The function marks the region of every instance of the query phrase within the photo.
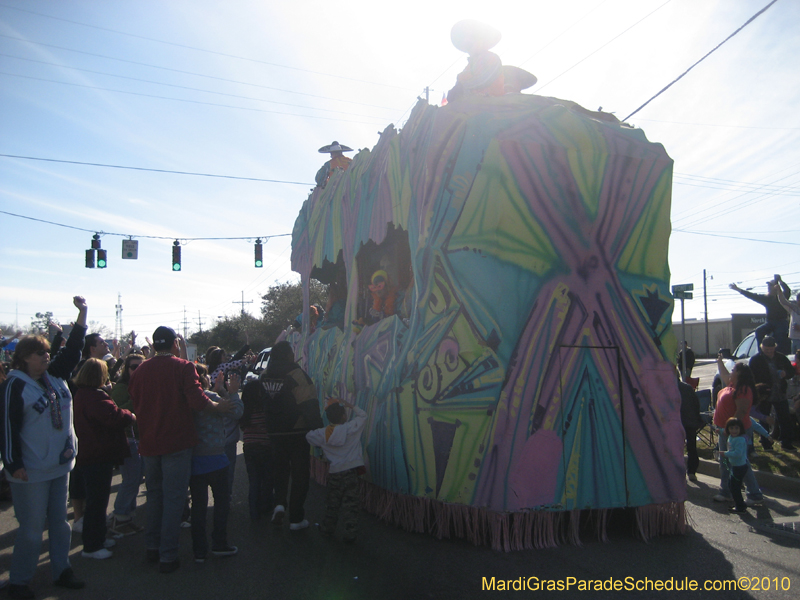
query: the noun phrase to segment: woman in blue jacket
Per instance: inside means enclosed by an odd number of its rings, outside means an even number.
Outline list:
[[[49,526],[49,554],[53,579],[56,585],[72,589],[84,588],[84,583],[76,579],[68,558],[72,534],[67,519],[67,486],[68,476],[74,465],[77,446],[72,417],[72,399],[66,380],[80,360],[86,328],[87,305],[82,297],[76,296],[73,300],[79,314],[65,347],[50,361],[48,340],[41,336],[27,336],[18,342],[12,361],[12,370],[0,388],[0,439],[5,470],[11,487],[14,507],[19,526],[16,537],[10,573],[9,598],[35,598],[28,585],[34,575],[41,549],[43,528],[46,518]]]

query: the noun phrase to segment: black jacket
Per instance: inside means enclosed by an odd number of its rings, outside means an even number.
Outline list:
[[[689,385],[680,380],[678,383],[681,399],[681,422],[685,429],[699,429],[703,427],[705,423],[703,421],[700,414],[700,401],[694,389]]]
[[[747,298],[764,306],[766,310],[766,317],[767,321],[784,320],[788,318],[788,314],[784,307],[781,305],[777,295],[768,295],[752,293],[746,290],[738,289],[738,292]],[[785,282],[780,280],[781,290],[787,299],[791,297],[791,290]]]
[[[760,352],[750,359],[749,365],[753,373],[756,384],[764,384],[769,388],[771,396],[773,381],[769,366],[769,360],[763,352]],[[795,374],[795,370],[792,364],[788,358],[780,352],[776,351],[773,359],[777,369],[785,372],[786,376],[780,380],[780,396],[785,399],[789,379]]]

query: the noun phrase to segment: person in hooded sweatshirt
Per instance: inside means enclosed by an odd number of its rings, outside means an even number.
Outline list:
[[[344,531],[342,539],[346,542],[354,542],[356,538],[359,503],[359,492],[358,477],[364,470],[361,442],[361,435],[366,423],[366,413],[361,409],[347,402],[334,401],[326,409],[326,415],[330,424],[326,427],[310,431],[305,436],[310,445],[321,447],[326,458],[330,463],[327,481],[326,511],[320,530],[322,534],[330,536],[334,534],[340,515]],[[349,420],[345,408],[352,409],[353,418]]]
[[[83,297],[75,296],[73,302],[79,313],[66,344],[50,361],[48,340],[41,336],[26,336],[17,344],[12,362],[13,369],[0,387],[0,441],[4,466],[11,489],[15,515],[19,523],[11,561],[9,598],[35,598],[29,584],[34,576],[42,551],[42,535],[46,522],[48,527],[50,571],[55,585],[70,589],[81,589],[85,584],[75,576],[70,563],[71,532],[67,517],[67,490],[69,474],[74,467],[77,443],[72,414],[72,397],[66,381],[79,361],[86,331],[87,305]]]
[[[309,488],[310,464],[310,447],[305,437],[308,431],[319,428],[322,423],[315,384],[295,361],[293,350],[288,342],[282,340],[271,349],[269,364],[259,379],[264,395],[264,409],[266,426],[274,452],[275,480],[275,506],[272,521],[277,527],[283,524],[288,498],[289,530],[296,531],[308,528],[308,520],[304,518],[304,504]]]

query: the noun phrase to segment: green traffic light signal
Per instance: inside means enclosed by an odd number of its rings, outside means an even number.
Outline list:
[[[104,249],[97,249],[97,268],[106,268],[107,264],[107,251]]]
[[[181,249],[180,244],[178,240],[176,240],[173,245],[172,252],[172,271],[181,271]]]
[[[255,245],[255,268],[259,268],[263,267],[263,250],[261,241],[257,238]]]

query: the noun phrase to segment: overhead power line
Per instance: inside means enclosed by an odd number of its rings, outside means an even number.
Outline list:
[[[686,181],[674,180],[675,184],[702,188],[736,192],[741,191],[745,193],[765,193],[769,192],[771,196],[773,195],[782,196],[800,196],[800,190],[788,188],[785,190],[765,190],[751,189],[733,184],[718,184],[714,185],[714,182],[706,182],[701,180],[695,181]]]
[[[800,246],[800,243],[796,242],[787,242],[772,240],[758,239],[735,236],[705,232],[692,231],[678,228],[673,228],[672,231],[675,232],[690,234],[724,238],[747,241],[786,245],[795,245]]]
[[[15,158],[20,159],[72,164],[100,167],[154,172],[198,176],[264,182],[297,185],[312,186],[316,184],[304,182],[298,182],[257,178],[193,172],[149,168],[106,164],[36,157],[7,154],[0,153],[0,157]]]
[[[275,63],[202,48],[129,33],[117,30],[70,20],[16,7],[3,4],[2,7],[61,21],[144,40],[206,53],[281,68],[334,78],[372,85],[413,91],[399,86],[343,76]]]
[[[734,180],[697,175],[675,172],[673,177],[679,177],[700,182],[717,184],[722,185],[732,185],[749,187],[761,190],[766,190],[766,188],[774,188],[770,191],[800,191],[800,185],[776,186],[769,184],[746,182]]]
[[[177,73],[205,78],[214,80],[267,89],[311,97],[326,98],[312,94],[281,89],[248,82],[219,77],[196,72],[177,69],[155,65],[148,63],[113,57],[106,55],[88,52],[41,42],[36,42],[18,37],[0,34],[1,37],[35,45],[106,59],[165,71],[173,73]],[[362,104],[357,102],[345,100],[335,100],[341,102],[346,102],[354,104]],[[375,107],[374,105],[364,104],[362,105]]]
[[[536,88],[537,94],[546,87],[558,79],[607,46],[642,22],[669,3],[672,0],[668,0],[664,3],[627,28],[604,44],[564,71],[540,87]]]
[[[266,113],[307,118],[366,124],[374,124],[361,121],[344,120],[339,118],[327,117],[316,115],[304,115],[293,113],[255,108],[230,105],[196,100],[177,98],[124,90],[120,90],[96,86],[29,76],[4,72],[0,72],[3,75],[72,86],[137,96],[151,98],[169,100],[194,104],[211,106]],[[361,116],[382,121],[381,117],[373,117],[366,115]]]
[[[675,124],[696,127],[736,128],[741,129],[773,130],[776,131],[787,131],[800,130],[800,127],[773,127],[751,126],[723,124],[701,123],[696,123],[660,120],[654,119],[648,119],[639,117],[636,121],[640,121],[669,124]]]
[[[760,190],[751,190],[745,191],[733,197],[713,205],[698,209],[687,216],[680,217],[677,221],[685,221],[691,218],[691,225],[696,226],[708,221],[717,219],[720,215],[719,211],[700,217],[700,213],[706,213],[724,205],[732,205],[725,209],[724,217],[729,217],[732,213],[748,207],[754,204],[774,197],[781,194],[773,188],[760,191],[760,195],[749,200],[736,202],[741,198],[749,194],[759,191]],[[798,173],[796,172],[779,179],[778,181],[794,176]],[[765,184],[765,187],[770,184]]]
[[[579,24],[609,0],[602,0],[599,4],[585,13],[582,17],[575,21],[568,27],[562,31],[543,46],[540,48],[517,66],[522,67],[531,60]]]
[[[746,22],[724,40],[691,66],[674,80],[626,117],[622,121],[626,121],[635,114],[668,89],[692,70],[697,65],[704,60],[730,39],[736,35],[759,16],[777,2],[777,0],[772,0],[771,2],[755,14]]]
[[[291,236],[291,233],[268,235],[257,235],[234,237],[193,237],[169,236],[140,235],[136,234],[108,232],[95,229],[88,229],[18,214],[0,210],[0,213],[19,218],[85,232],[94,233],[100,233],[100,235],[122,237],[132,239],[150,239],[173,240],[177,239],[185,241],[236,240],[250,240],[258,238],[267,239]]]
[[[1,56],[34,63],[57,67],[61,69],[65,69],[112,77],[116,78],[185,90],[241,99],[313,110],[358,116],[367,116],[362,113],[351,113],[329,109],[264,99],[255,97],[216,91],[150,80],[83,68],[64,65],[53,62],[21,57],[10,54],[0,53]],[[397,109],[357,103],[363,106],[393,111]],[[328,100],[339,101],[333,98],[318,96],[313,97]],[[289,91],[287,90],[275,90],[279,91]]]

